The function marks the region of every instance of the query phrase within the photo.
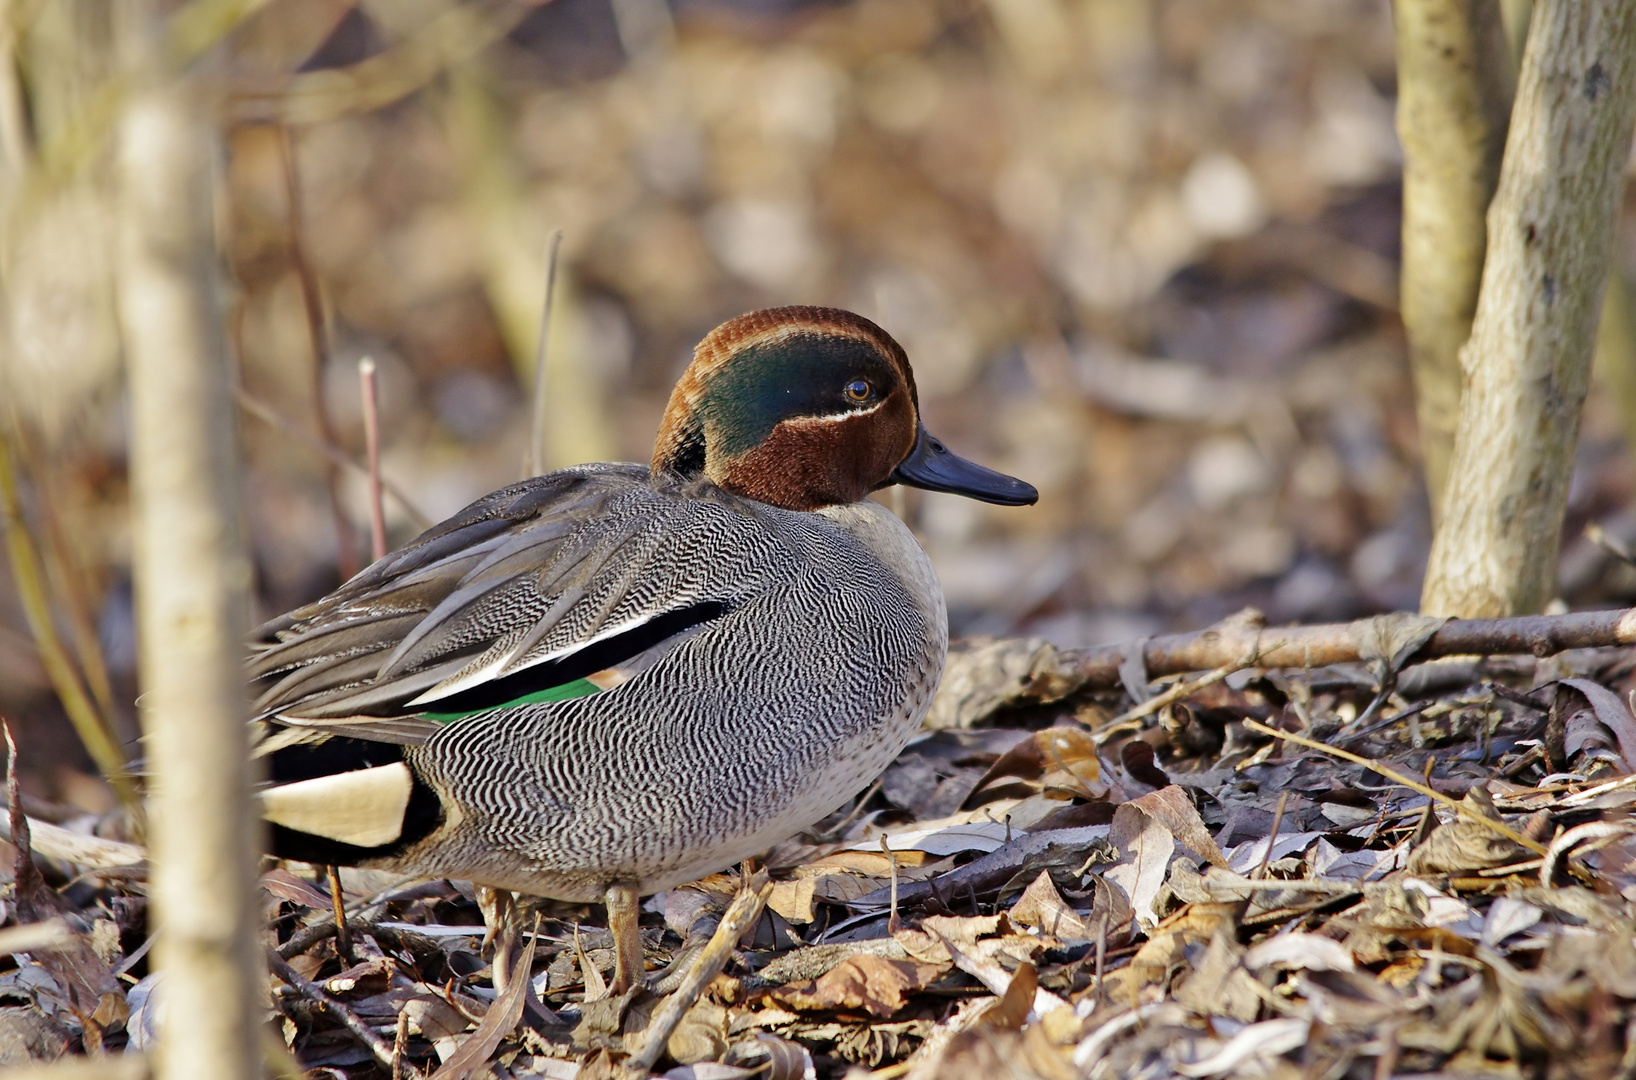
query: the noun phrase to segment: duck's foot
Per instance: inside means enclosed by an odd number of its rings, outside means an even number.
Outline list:
[[[608,888],[605,897],[609,928],[614,939],[615,957],[615,970],[608,993],[617,998],[646,979],[643,949],[639,928],[640,897],[636,888],[630,884],[616,883]]]

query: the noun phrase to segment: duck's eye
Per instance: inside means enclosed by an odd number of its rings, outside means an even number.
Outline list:
[[[844,391],[851,400],[861,402],[868,400],[873,396],[873,388],[868,381],[860,378],[850,382],[844,387]]]

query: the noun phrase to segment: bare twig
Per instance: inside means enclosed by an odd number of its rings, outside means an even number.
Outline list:
[[[319,441],[331,445],[338,443],[326,407],[323,383],[330,357],[328,335],[318,278],[307,256],[304,238],[302,202],[294,145],[287,128],[280,127],[278,140],[286,198],[287,251],[299,283],[312,358],[311,377],[314,423]],[[339,490],[338,471],[333,463],[326,463],[325,477],[337,543],[337,566],[342,579],[351,579],[360,568],[353,541],[353,533]]]
[[[380,468],[380,443],[378,393],[375,362],[370,357],[363,357],[358,365],[367,451],[372,560],[379,560],[387,554],[387,548]]]
[[[845,817],[836,825],[828,829],[817,838],[821,840],[839,839],[862,813],[864,808],[879,790],[882,784],[882,779],[877,779],[855,802]]]
[[[658,1059],[683,1016],[696,1002],[703,991],[723,969],[741,937],[758,919],[773,888],[764,869],[745,883],[725,913],[707,945],[700,951],[678,989],[658,1006],[643,1034],[641,1046],[624,1065],[625,1077],[644,1077]]]
[[[253,417],[296,439],[324,456],[335,465],[351,470],[366,478],[369,473],[367,466],[358,462],[334,444],[324,442],[292,420],[284,416],[240,386],[235,388],[235,399],[240,408]],[[382,476],[380,482],[384,493],[392,496],[419,529],[429,528],[433,523],[398,485]]]
[[[403,1080],[404,1074],[403,1069],[408,1042],[409,1013],[407,1007],[399,1011],[397,1019],[394,1042],[392,1049],[392,1080]]]
[[[1095,956],[1095,1006],[1100,1007],[1104,999],[1104,980],[1108,930],[1112,912],[1104,910],[1098,922]]]
[[[895,936],[901,929],[901,922],[898,909],[898,862],[895,852],[890,846],[887,836],[883,833],[880,837],[880,846],[889,859],[890,869],[890,903],[887,929],[889,934]]]
[[[79,833],[55,824],[28,818],[33,849],[43,855],[81,866],[102,869],[136,866],[147,861],[148,853],[142,846]],[[0,839],[11,842],[10,827],[4,816],[0,816]]]
[[[1317,751],[1335,756],[1362,766],[1397,784],[1415,791],[1447,806],[1463,817],[1481,824],[1512,841],[1541,855],[1546,853],[1546,847],[1511,828],[1503,822],[1485,816],[1462,802],[1440,792],[1429,786],[1377,761],[1301,736],[1279,730],[1246,718],[1243,723],[1246,728]]]
[[[542,475],[546,467],[546,417],[549,344],[553,317],[560,246],[563,234],[561,229],[554,229],[550,236],[546,260],[546,281],[541,320],[535,358],[531,421],[529,459],[526,466],[527,476]]]

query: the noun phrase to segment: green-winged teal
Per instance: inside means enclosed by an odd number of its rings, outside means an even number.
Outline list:
[[[944,665],[947,635],[944,596],[929,561],[905,525],[867,495],[894,482],[1014,506],[1036,501],[1032,486],[955,457],[921,425],[912,371],[900,346],[875,324],[843,310],[791,306],[738,316],[708,334],[671,395],[650,466],[593,463],[526,480],[486,496],[325,596],[258,629],[251,668],[270,785],[262,795],[275,851],[284,857],[453,877],[574,902],[606,901],[617,945],[616,990],[640,977],[636,898],[715,872],[794,834],[851,800],[899,753],[925,714]]]

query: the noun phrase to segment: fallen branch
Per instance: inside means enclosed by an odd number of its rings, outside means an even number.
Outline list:
[[[1360,649],[1376,619],[1271,629],[1246,622],[1228,623],[1200,631],[1151,637],[1143,643],[1143,663],[1149,677],[1216,669],[1231,665],[1247,654],[1256,655],[1259,668],[1318,667],[1367,659]],[[1489,619],[1449,620],[1407,659],[1412,663],[1460,655],[1532,655],[1539,658],[1571,649],[1636,644],[1636,608],[1605,611]],[[1077,678],[1080,689],[1120,686],[1119,670],[1130,644],[1066,651],[1058,658],[1063,670]]]
[[[146,863],[148,851],[142,846],[80,833],[46,822],[28,818],[33,850],[38,854],[77,865],[99,869],[136,866]],[[0,839],[12,842],[12,831],[4,816],[0,814]]]

